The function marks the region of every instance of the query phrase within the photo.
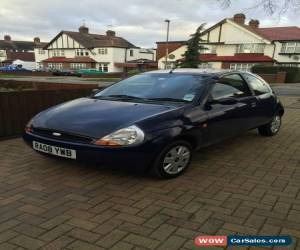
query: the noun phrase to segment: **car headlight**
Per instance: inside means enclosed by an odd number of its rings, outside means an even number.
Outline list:
[[[33,119],[30,119],[28,123],[26,124],[25,129],[26,132],[32,132],[33,123]]]
[[[143,141],[145,136],[143,131],[141,129],[134,125],[118,130],[98,140],[94,141],[94,144],[98,145],[107,146],[124,146],[137,144]]]

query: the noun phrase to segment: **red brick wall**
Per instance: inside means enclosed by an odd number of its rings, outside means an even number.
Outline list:
[[[157,43],[156,58],[156,60],[158,60],[164,56],[166,55],[166,43]],[[169,42],[168,46],[168,50],[169,54],[177,49],[183,45],[183,42]]]
[[[222,69],[230,69],[230,63],[228,62],[222,62],[222,67],[221,65]]]
[[[266,82],[271,83],[285,83],[286,77],[286,72],[279,72],[276,74],[263,74],[259,73],[258,75],[262,77]]]

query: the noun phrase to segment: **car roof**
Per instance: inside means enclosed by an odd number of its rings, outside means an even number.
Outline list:
[[[149,74],[166,74],[170,73],[187,74],[198,75],[215,76],[219,77],[225,74],[230,73],[248,73],[250,72],[232,70],[220,69],[206,69],[188,68],[175,68],[177,69],[162,70],[158,70],[146,72],[144,73]]]

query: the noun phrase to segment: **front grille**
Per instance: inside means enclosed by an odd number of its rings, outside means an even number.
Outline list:
[[[33,129],[32,133],[43,137],[52,138],[58,140],[74,142],[89,143],[93,141],[95,139],[90,137],[79,135],[73,134],[59,131],[41,128],[33,128]],[[62,135],[58,136],[53,135],[53,133],[54,133],[59,133]]]

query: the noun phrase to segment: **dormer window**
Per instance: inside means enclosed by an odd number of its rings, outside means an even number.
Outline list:
[[[263,44],[241,44],[237,45],[237,48],[236,53],[260,53],[260,54],[264,53],[264,51],[265,45]]]
[[[282,43],[281,52],[282,53],[292,54],[293,53],[300,53],[300,42],[284,42],[286,43]]]
[[[107,48],[99,48],[98,51],[99,54],[104,55],[108,53],[108,52]]]
[[[200,53],[203,54],[216,54],[217,49],[217,45],[206,45],[208,46],[202,45],[203,48],[200,49]]]
[[[87,52],[83,49],[76,49],[76,56],[85,56]]]
[[[64,54],[64,50],[62,50],[54,49],[52,52],[53,57],[58,57],[62,56],[63,58]]]

